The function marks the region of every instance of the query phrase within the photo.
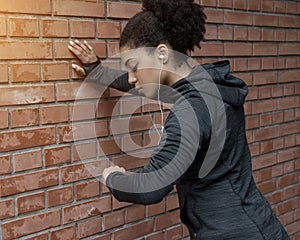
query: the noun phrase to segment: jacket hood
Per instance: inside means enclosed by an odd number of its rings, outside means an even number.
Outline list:
[[[245,103],[245,99],[248,93],[248,87],[241,79],[234,76],[230,74],[230,64],[228,60],[223,60],[225,61],[221,61],[213,63],[209,63],[196,66],[195,68],[200,68],[202,73],[203,69],[209,74],[211,78],[217,86],[224,102],[234,107],[240,107]],[[193,70],[190,74],[193,75]]]
[[[164,102],[173,103],[180,99],[181,94],[186,94],[192,91],[195,87],[201,91],[205,92],[207,94],[212,95],[218,98],[222,97],[222,101],[232,106],[237,108],[243,106],[246,97],[248,93],[248,88],[246,84],[240,79],[230,74],[230,64],[228,60],[227,60],[199,65],[194,66],[191,71],[189,75],[174,83],[170,88],[162,86],[161,89],[160,99]],[[215,92],[216,89],[218,93]]]

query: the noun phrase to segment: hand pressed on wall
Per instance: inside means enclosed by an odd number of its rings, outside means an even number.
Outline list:
[[[102,176],[105,182],[106,182],[106,180],[110,173],[116,172],[120,172],[124,173],[126,172],[124,168],[122,167],[117,166],[113,166],[111,167],[105,168],[102,174]]]
[[[90,64],[95,62],[98,61],[97,55],[95,53],[92,47],[85,41],[83,41],[83,43],[77,40],[73,41],[70,41],[69,44],[70,44],[68,47],[71,52],[79,59],[82,64]],[[80,66],[76,64],[72,64],[72,68],[78,73],[84,76],[85,74],[86,76],[84,69]]]

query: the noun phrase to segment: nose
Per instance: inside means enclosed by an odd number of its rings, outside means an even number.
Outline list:
[[[131,72],[129,72],[128,75],[128,80],[129,84],[134,84],[132,85],[136,84],[137,80],[137,79],[133,73]]]

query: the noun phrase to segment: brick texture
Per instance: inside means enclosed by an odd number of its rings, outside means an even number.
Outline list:
[[[142,8],[139,1],[65,0],[0,0],[0,205],[0,239],[53,240],[89,239],[93,240],[126,239],[144,239],[148,240],[183,239],[188,236],[188,231],[180,222],[176,189],[158,203],[147,207],[118,201],[110,195],[109,190],[95,177],[112,162],[130,169],[135,169],[146,164],[158,140],[157,134],[148,131],[152,124],[150,112],[155,122],[159,122],[158,115],[151,112],[159,112],[158,105],[146,99],[128,96],[116,90],[93,86],[82,88],[82,78],[72,70],[71,63],[79,63],[66,47],[70,39],[87,40],[101,59],[117,55],[120,35],[128,20]],[[253,160],[254,179],[288,232],[292,240],[300,240],[300,203],[299,199],[300,141],[300,78],[300,33],[300,1],[269,0],[200,0],[195,2],[204,5],[208,23],[205,42],[191,56],[202,63],[226,59],[230,60],[233,74],[241,78],[248,84],[249,92],[245,106],[247,136]],[[106,66],[118,66],[118,61],[110,61]],[[99,92],[104,92],[100,97]]]

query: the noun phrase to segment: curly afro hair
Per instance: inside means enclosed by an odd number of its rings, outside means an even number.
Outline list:
[[[205,23],[206,17],[201,6],[193,2],[193,0],[142,0],[143,4],[143,10],[135,15],[127,24],[122,33],[120,41],[120,47],[127,46],[131,48],[146,47],[155,47],[162,43],[170,45],[173,50],[186,54],[189,51],[193,51],[195,46],[200,47],[200,42],[204,39],[205,29]]]

